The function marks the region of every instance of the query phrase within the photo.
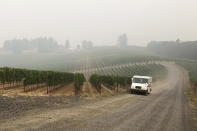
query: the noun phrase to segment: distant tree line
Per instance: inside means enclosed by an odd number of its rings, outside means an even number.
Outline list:
[[[39,37],[41,38],[29,39],[31,40],[25,39],[19,39],[7,40],[5,41],[3,46],[3,50],[7,50],[11,51],[16,54],[19,54],[25,52],[23,51],[32,50],[36,49],[35,50],[40,53],[48,53],[58,51],[56,50],[64,48],[67,49],[71,48],[71,45],[69,40],[66,40],[66,41],[63,47],[63,45],[59,45],[57,41],[55,39],[51,38],[43,37]],[[82,41],[81,45],[77,45],[77,48],[89,49],[93,48],[93,43],[94,42],[85,40],[83,41]]]
[[[176,57],[192,59],[197,59],[197,41],[188,41],[182,42],[178,39],[175,41],[154,41],[150,42],[147,46],[147,49],[155,53],[163,56]]]
[[[84,49],[88,49],[93,48],[93,44],[92,41],[89,41],[85,40],[83,41],[82,42],[81,47]]]
[[[24,39],[18,39],[8,40],[4,42],[4,44],[3,49],[13,51],[13,52],[19,54],[17,53],[21,53],[26,50],[31,50],[35,49],[40,53],[47,53],[55,51],[59,48],[59,46],[57,42],[57,41],[52,38],[37,38],[35,39],[30,39],[32,40]]]

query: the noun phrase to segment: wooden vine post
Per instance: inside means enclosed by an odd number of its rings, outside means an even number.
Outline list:
[[[49,89],[48,78],[48,73],[46,79],[47,91],[47,95],[48,93],[48,89],[49,91],[48,87]]]

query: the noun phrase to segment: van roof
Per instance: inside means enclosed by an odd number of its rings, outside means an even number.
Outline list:
[[[148,76],[144,76],[134,75],[133,78],[141,78],[152,79],[152,77]]]

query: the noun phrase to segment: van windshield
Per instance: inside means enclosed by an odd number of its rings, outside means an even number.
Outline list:
[[[133,78],[133,83],[148,83],[148,79],[142,78]]]

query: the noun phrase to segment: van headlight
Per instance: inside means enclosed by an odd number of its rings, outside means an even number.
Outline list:
[[[144,86],[143,85],[142,90],[147,90],[147,88],[148,87]]]

